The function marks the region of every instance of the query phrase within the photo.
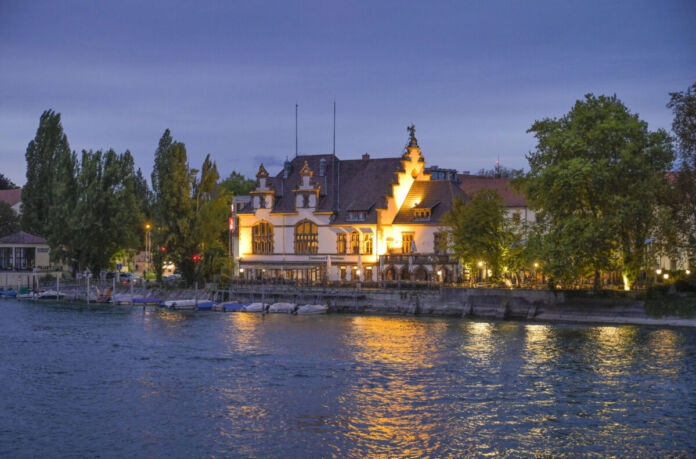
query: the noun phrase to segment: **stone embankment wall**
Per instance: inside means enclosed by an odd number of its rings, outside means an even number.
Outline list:
[[[359,290],[308,288],[246,287],[219,292],[219,296],[251,302],[284,302],[326,304],[331,312],[392,314],[409,315],[413,314],[464,317],[470,316],[503,319],[527,319],[550,320],[578,315],[595,315],[623,317],[646,317],[643,302],[634,300],[588,299],[568,299],[564,293],[539,290],[527,290],[464,288],[446,288],[423,291],[414,290],[368,289]]]

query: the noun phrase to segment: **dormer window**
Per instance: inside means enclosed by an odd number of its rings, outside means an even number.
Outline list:
[[[431,209],[427,208],[417,208],[415,209],[414,210],[414,221],[430,221],[431,217]]]
[[[364,211],[349,211],[347,217],[347,221],[365,221],[366,217],[366,212]]]

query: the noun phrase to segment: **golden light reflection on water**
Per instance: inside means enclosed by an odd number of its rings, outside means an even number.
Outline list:
[[[436,362],[431,356],[440,352],[437,337],[445,335],[446,321],[425,323],[418,320],[375,317],[357,317],[352,320],[353,327],[346,339],[358,362],[369,369],[360,373],[370,375],[354,379],[351,389],[339,398],[340,405],[350,411],[348,435],[352,437],[351,448],[340,451],[336,456],[360,457],[366,455],[370,457],[425,457],[437,447],[436,438],[432,431],[433,423],[423,419],[428,408],[422,404],[433,395],[428,393],[427,376]]]

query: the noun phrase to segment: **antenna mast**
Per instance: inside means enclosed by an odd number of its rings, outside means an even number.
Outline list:
[[[298,152],[298,104],[296,104],[295,107],[295,155],[297,158]]]
[[[333,155],[335,155],[336,137],[336,102],[334,99],[333,108]]]

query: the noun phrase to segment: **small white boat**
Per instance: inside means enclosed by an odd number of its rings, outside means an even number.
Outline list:
[[[176,310],[195,310],[197,301],[194,299],[182,299],[178,300],[169,300],[162,303],[165,307]]]
[[[33,293],[20,293],[16,295],[16,298],[19,299],[33,299],[37,297],[37,294],[32,292]]]
[[[114,295],[113,296],[113,300],[114,304],[120,304],[122,305],[127,304],[131,304],[132,300],[132,296],[129,294],[116,294]]]
[[[65,296],[61,293],[56,292],[58,291],[52,290],[48,290],[41,292],[38,294],[38,298],[41,299],[61,299]]]
[[[309,304],[303,305],[298,307],[297,312],[298,315],[305,315],[324,314],[328,312],[328,306],[319,304]]]
[[[291,314],[296,310],[297,306],[296,304],[290,303],[278,302],[280,303],[275,303],[270,305],[269,310],[268,308],[269,313],[284,313]]]
[[[247,305],[242,308],[242,312],[264,312],[266,306],[262,303],[252,303],[248,305]]]

